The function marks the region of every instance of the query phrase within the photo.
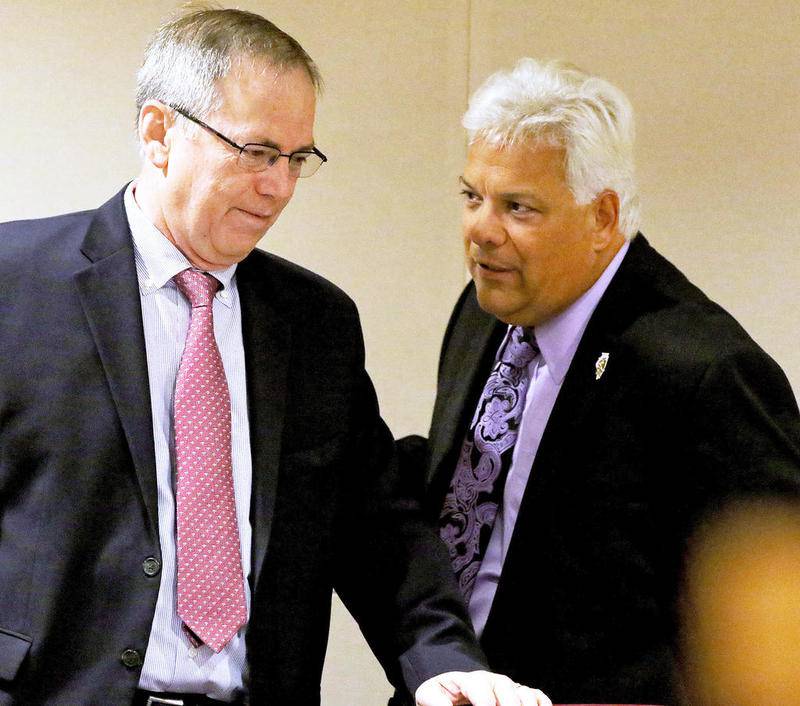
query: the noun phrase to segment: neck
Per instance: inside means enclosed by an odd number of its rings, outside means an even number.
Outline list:
[[[143,168],[136,180],[134,195],[137,204],[147,219],[169,240],[174,244],[174,240],[170,234],[165,221],[157,187],[156,187],[154,175],[147,168]]]
[[[135,200],[144,215],[166,239],[170,241],[177,249],[181,251],[195,268],[204,271],[225,268],[202,261],[198,261],[185,252],[176,241],[167,225],[158,188],[158,181],[161,177],[160,174],[156,174],[145,166],[137,178],[134,193]]]

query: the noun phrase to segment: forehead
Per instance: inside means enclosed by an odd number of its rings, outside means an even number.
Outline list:
[[[498,146],[481,140],[477,140],[470,145],[464,175],[466,181],[476,186],[472,180],[480,182],[485,188],[497,188],[519,190],[532,187],[543,182],[566,185],[565,178],[565,148],[545,142],[533,140],[520,141],[506,146]]]
[[[220,118],[241,131],[268,131],[265,137],[280,138],[276,131],[289,133],[293,139],[312,141],[316,99],[316,91],[306,70],[301,67],[279,69],[269,63],[237,62],[227,76],[220,80],[218,87],[222,100],[222,106],[218,113]]]

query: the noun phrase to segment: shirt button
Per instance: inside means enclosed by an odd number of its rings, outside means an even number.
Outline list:
[[[151,577],[156,576],[160,572],[161,566],[161,562],[157,558],[153,557],[149,557],[144,560],[142,565],[145,576]]]
[[[143,663],[142,655],[136,650],[132,649],[126,649],[121,653],[120,658],[121,661],[124,666],[130,669],[141,667]]]

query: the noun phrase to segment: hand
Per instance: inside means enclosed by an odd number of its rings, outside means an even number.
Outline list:
[[[505,676],[484,671],[448,672],[427,680],[417,690],[415,696],[417,706],[453,706],[471,704],[475,706],[552,706],[551,701],[543,692],[517,684]]]

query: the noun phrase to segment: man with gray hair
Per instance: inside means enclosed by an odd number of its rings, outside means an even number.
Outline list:
[[[462,180],[464,249],[472,280],[459,299],[446,332],[440,360],[438,391],[428,440],[412,437],[399,441],[409,463],[426,467],[424,506],[447,548],[473,623],[492,668],[543,688],[554,701],[673,704],[681,701],[679,603],[683,553],[695,529],[717,509],[741,497],[800,492],[800,424],[796,402],[782,370],[732,319],[654,250],[641,234],[634,173],[632,109],[624,95],[609,83],[563,63],[522,59],[513,70],[494,74],[474,93],[463,121],[471,141]]]
[[[414,693],[420,706],[444,706],[470,700],[482,706],[544,706],[546,696],[487,672],[441,546],[400,481],[390,434],[378,415],[374,392],[367,374],[358,315],[352,302],[329,282],[254,247],[288,204],[298,178],[311,176],[326,161],[313,136],[318,69],[297,42],[260,16],[237,10],[192,10],[164,24],[150,42],[139,76],[137,128],[143,160],[139,176],[98,210],[0,226],[0,703],[123,706],[239,704],[318,705],[333,586],[361,624],[394,685]]]

